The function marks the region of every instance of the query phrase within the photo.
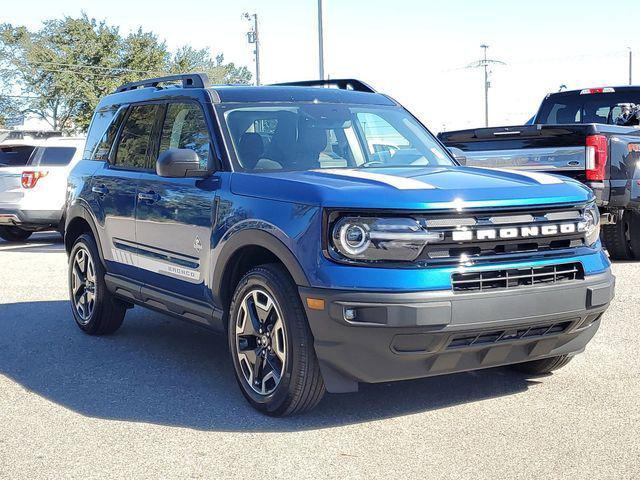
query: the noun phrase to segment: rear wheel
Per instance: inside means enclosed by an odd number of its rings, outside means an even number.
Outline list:
[[[562,355],[560,356],[552,357],[523,363],[513,364],[511,368],[520,372],[533,375],[541,375],[550,373],[553,371],[563,367],[569,363],[573,357],[566,355]]]
[[[637,238],[640,234],[638,227],[634,228],[632,220],[632,212],[625,211],[617,223],[610,225],[602,225],[601,236],[603,241],[611,259],[616,260],[631,260],[635,258],[634,252],[632,248],[631,238],[635,238],[638,247],[640,247],[640,240]],[[640,255],[640,248],[637,248],[636,255]]]
[[[0,238],[1,238],[9,242],[18,242],[27,240],[31,236],[33,232],[21,229],[21,228],[13,226],[0,226]]]
[[[243,394],[252,406],[262,412],[274,416],[284,416],[305,411],[315,407],[324,394],[325,388],[313,346],[313,339],[300,298],[293,282],[288,274],[280,265],[270,264],[251,269],[239,283],[235,291],[230,309],[228,335],[237,380]]]
[[[126,311],[126,304],[112,295],[107,289],[104,279],[105,271],[99,257],[95,241],[91,235],[85,234],[79,237],[74,244],[69,259],[69,270],[68,277],[71,306],[74,318],[79,328],[88,334],[95,335],[109,334],[115,332],[122,324]]]

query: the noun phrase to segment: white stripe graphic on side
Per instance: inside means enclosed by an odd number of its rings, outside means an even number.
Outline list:
[[[138,267],[148,271],[174,277],[178,277],[195,281],[200,281],[200,271],[172,264],[116,248],[112,248],[112,255],[115,262]]]
[[[333,175],[377,181],[401,190],[414,190],[435,189],[436,187],[427,183],[414,179],[391,175],[383,174],[347,169],[317,169],[313,172],[326,173]]]
[[[557,177],[543,173],[538,172],[526,171],[507,169],[490,169],[493,170],[509,173],[517,174],[536,180],[540,184],[561,184],[565,182]]]

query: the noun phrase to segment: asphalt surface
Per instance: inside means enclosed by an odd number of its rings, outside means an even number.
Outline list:
[[[0,478],[258,478],[554,478],[627,479],[640,478],[640,379],[639,348],[640,262],[613,265],[618,281],[616,299],[604,318],[602,327],[585,352],[557,373],[543,378],[529,379],[505,369],[363,387],[358,394],[327,395],[317,409],[300,417],[274,419],[260,415],[246,404],[235,382],[224,339],[180,321],[139,308],[128,311],[123,327],[113,336],[97,338],[84,335],[74,325],[67,300],[66,258],[60,238],[53,234],[39,234],[23,245],[0,244]]]

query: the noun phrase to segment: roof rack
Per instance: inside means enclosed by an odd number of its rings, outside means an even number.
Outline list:
[[[362,81],[355,79],[328,79],[326,80],[313,80],[289,82],[273,84],[275,86],[289,86],[312,87],[323,87],[327,88],[332,87],[344,90],[350,90],[371,93],[377,93],[375,89]]]
[[[182,74],[153,78],[147,79],[139,81],[126,83],[118,87],[114,93],[117,93],[134,90],[140,88],[152,87],[157,88],[159,84],[164,83],[182,81],[182,88],[210,88],[210,83],[207,75],[203,73],[191,73],[189,74]]]

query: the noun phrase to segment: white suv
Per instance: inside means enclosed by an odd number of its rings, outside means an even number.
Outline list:
[[[7,241],[25,241],[33,232],[43,230],[62,230],[63,224],[62,219],[65,201],[67,178],[70,171],[83,156],[85,138],[57,137],[37,142],[25,166],[0,166],[0,237]]]

